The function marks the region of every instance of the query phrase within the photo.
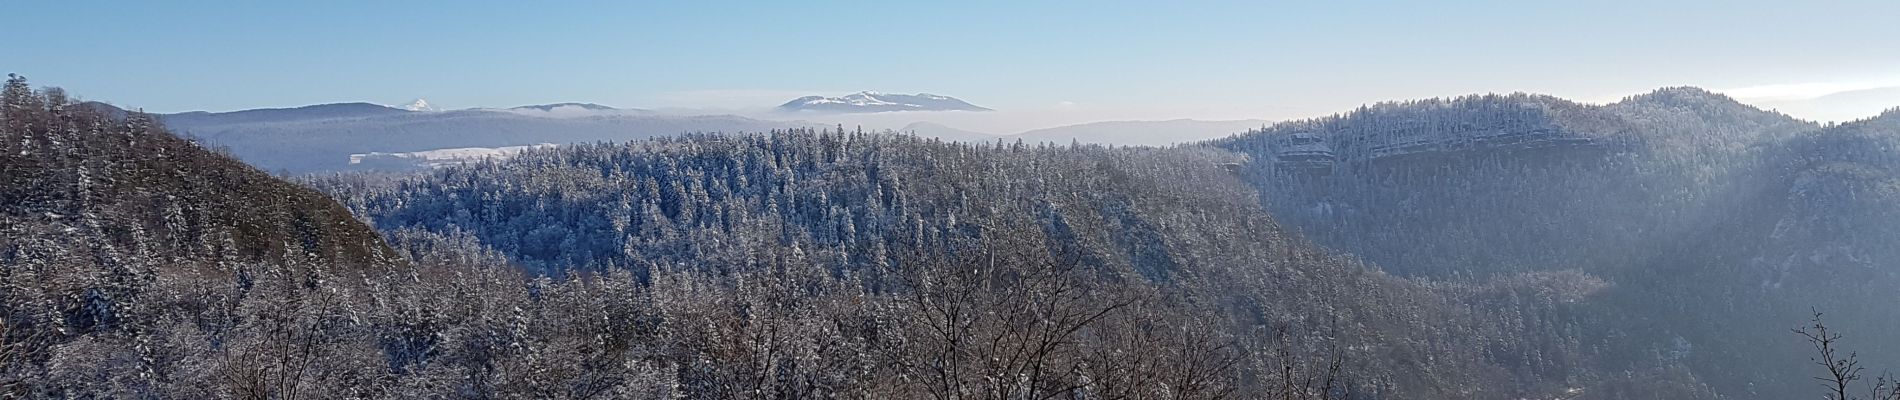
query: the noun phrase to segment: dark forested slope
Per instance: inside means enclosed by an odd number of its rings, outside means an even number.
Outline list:
[[[153,117],[141,113],[117,114],[72,102],[59,89],[31,90],[23,78],[9,76],[0,108],[0,389],[0,397],[142,397],[164,392],[191,398],[193,391],[168,391],[164,387],[208,389],[205,374],[228,372],[231,364],[203,358],[259,356],[242,346],[284,346],[290,338],[324,334],[324,329],[270,330],[256,315],[296,316],[283,307],[298,303],[291,294],[321,286],[327,278],[373,272],[398,258],[381,236],[322,193],[279,179],[168,133]]]
[[[1240,168],[1276,217],[1332,249],[1358,255],[1395,274],[1453,281],[1481,281],[1518,272],[1572,270],[1607,280],[1611,286],[1583,306],[1587,329],[1582,335],[1610,370],[1648,365],[1680,365],[1720,393],[1741,398],[1787,398],[1806,391],[1801,342],[1785,330],[1806,321],[1810,308],[1831,312],[1845,329],[1872,333],[1893,330],[1893,274],[1900,270],[1889,252],[1900,239],[1891,233],[1895,209],[1881,189],[1890,177],[1894,132],[1879,119],[1825,128],[1737,103],[1727,97],[1692,88],[1667,88],[1607,105],[1590,105],[1531,95],[1495,95],[1377,105],[1334,117],[1282,124],[1210,143],[1251,156]],[[1892,349],[1896,342],[1873,340],[1868,349]],[[1869,356],[1892,361],[1898,352],[1870,351]]]
[[[1810,124],[1745,106],[1699,89],[1673,87],[1606,106],[1584,105],[1546,96],[1494,95],[1375,105],[1333,117],[1285,123],[1211,143],[1252,156],[1242,171],[1261,191],[1273,214],[1324,244],[1367,258],[1395,273],[1422,277],[1485,276],[1503,272],[1601,267],[1644,256],[1656,236],[1701,223],[1697,209],[1718,198],[1748,160],[1748,147],[1815,127]]]
[[[170,134],[149,115],[135,113],[117,118],[93,108],[71,104],[61,90],[31,91],[23,79],[13,78],[5,89],[5,139],[0,144],[0,213],[7,235],[0,239],[0,254],[67,252],[79,258],[142,260],[212,260],[228,254],[234,261],[274,261],[302,257],[343,265],[364,265],[377,262],[386,250],[379,235],[354,219],[348,211],[323,194],[271,176],[231,158]]]

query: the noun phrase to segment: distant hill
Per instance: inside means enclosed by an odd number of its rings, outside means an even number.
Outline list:
[[[1671,388],[1706,387],[1731,398],[1796,398],[1809,391],[1808,371],[1790,361],[1807,359],[1806,343],[1788,338],[1787,328],[1805,323],[1814,309],[1827,312],[1834,327],[1866,338],[1855,345],[1865,363],[1900,365],[1900,343],[1876,337],[1900,328],[1890,311],[1900,306],[1891,294],[1900,288],[1900,231],[1893,228],[1900,219],[1900,125],[1892,115],[1828,128],[1751,106],[1700,88],[1673,86],[1599,106],[1534,94],[1484,95],[1375,104],[1330,117],[1281,123],[1210,143],[1251,157],[1234,169],[1258,188],[1263,205],[1280,221],[1331,249],[1353,254],[1396,274],[1434,280],[1512,279],[1516,274],[1573,271],[1616,283],[1614,288],[1540,323],[1553,332],[1579,326],[1575,333],[1549,334],[1593,350],[1598,371],[1681,370]],[[1584,387],[1582,391],[1620,399],[1615,384]],[[1574,369],[1545,358],[1545,374],[1569,375]]]
[[[871,91],[866,91],[839,97],[807,96],[792,100],[777,107],[779,111],[794,112],[806,111],[811,112],[859,113],[913,111],[991,111],[990,109],[974,105],[952,97],[924,93],[916,94],[888,94]]]
[[[609,111],[618,110],[617,108],[591,103],[561,103],[537,105],[528,105],[509,108],[512,110],[528,110],[551,111],[568,108],[597,111]]]
[[[1630,196],[1591,202],[1583,199],[1620,193],[1641,198],[1667,195],[1664,186],[1700,191],[1720,189],[1696,182],[1730,178],[1755,157],[1750,147],[1774,144],[1819,126],[1751,107],[1720,95],[1693,88],[1667,88],[1606,105],[1588,105],[1548,96],[1526,94],[1490,95],[1375,104],[1331,117],[1280,123],[1212,143],[1251,155],[1248,171],[1265,192],[1277,217],[1301,226],[1321,241],[1349,248],[1402,274],[1440,275],[1507,272],[1519,268],[1557,268],[1610,263],[1579,262],[1597,254],[1565,253],[1587,248],[1520,242],[1523,233],[1484,224],[1515,218],[1575,243],[1630,239],[1622,230],[1665,223],[1648,214],[1669,207],[1696,207],[1683,201],[1706,201],[1707,197],[1669,198],[1629,205]],[[1603,236],[1581,235],[1587,228],[1604,229]],[[1548,218],[1579,218],[1552,226]],[[1518,260],[1510,263],[1478,262],[1490,258]],[[1508,271],[1477,270],[1483,264]]]
[[[1065,143],[1072,142],[1129,145],[1159,146],[1172,144],[1197,142],[1229,136],[1265,126],[1270,121],[1262,120],[1203,120],[1178,119],[1161,121],[1106,121],[1033,130],[1010,136],[1027,141]]]
[[[1225,137],[1265,126],[1270,122],[1263,120],[1203,120],[1178,119],[1158,121],[1106,121],[1037,129],[1014,134],[1003,135],[964,130],[933,122],[918,122],[909,125],[899,131],[923,137],[933,137],[953,141],[968,141],[1021,140],[1026,142],[1068,144],[1072,142],[1099,144],[1154,146],[1198,142]]]
[[[1799,116],[1827,121],[1849,121],[1886,110],[1900,104],[1900,86],[1895,86],[1840,92],[1807,99],[1774,100],[1757,102],[1763,107],[1777,110]]]
[[[159,115],[170,126],[204,126],[249,123],[280,123],[284,122],[332,119],[359,118],[410,114],[412,111],[374,104],[358,102],[315,105],[291,108],[254,109],[228,112],[189,112]]]
[[[899,130],[899,132],[910,134],[925,138],[937,138],[949,141],[975,141],[994,140],[1006,136],[994,134],[960,129],[933,122],[914,122]]]

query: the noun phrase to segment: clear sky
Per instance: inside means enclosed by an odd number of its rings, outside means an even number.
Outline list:
[[[761,108],[804,94],[842,94],[862,90],[938,93],[1005,110],[1084,108],[1125,111],[1139,117],[1286,118],[1329,113],[1372,101],[1525,90],[1588,101],[1607,101],[1663,86],[1692,85],[1781,100],[1900,85],[1900,1],[1601,1],[1393,2],[1012,1],[584,2],[364,1],[269,2],[32,0],[0,4],[8,39],[0,51],[0,70],[23,73],[38,84],[62,86],[82,96],[158,112],[276,107],[350,101],[398,104],[420,97],[446,109],[579,101],[626,107]]]

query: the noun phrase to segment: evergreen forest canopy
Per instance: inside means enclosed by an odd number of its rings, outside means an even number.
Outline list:
[[[1600,106],[1520,93],[1380,104],[1325,118],[1281,123],[1208,143],[1160,148],[1006,142],[967,144],[838,129],[716,133],[528,150],[516,157],[404,174],[332,174],[285,181],[171,133],[153,116],[91,106],[12,77],[0,113],[0,319],[0,397],[59,398],[662,398],[1249,398],[1320,399],[1797,398],[1819,393],[1811,377],[1839,371],[1810,363],[1812,338],[1830,338],[1825,356],[1878,366],[1900,365],[1900,344],[1879,336],[1900,327],[1893,314],[1900,243],[1900,113],[1822,127],[1691,88],[1670,88]]]

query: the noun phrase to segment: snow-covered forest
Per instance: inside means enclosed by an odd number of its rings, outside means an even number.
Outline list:
[[[1157,148],[1020,142],[959,143],[844,128],[727,132],[525,149],[514,156],[414,172],[273,177],[214,148],[175,136],[154,116],[99,106],[10,76],[0,116],[0,398],[628,398],[1361,399],[1792,398],[1817,392],[1810,377],[1828,372],[1808,360],[1850,357],[1871,367],[1900,365],[1900,345],[1880,336],[1893,331],[1900,214],[1900,112],[1846,124],[1815,125],[1693,88],[1669,88],[1601,106],[1521,93],[1377,104],[1328,118],[1280,123],[1207,143]]]

